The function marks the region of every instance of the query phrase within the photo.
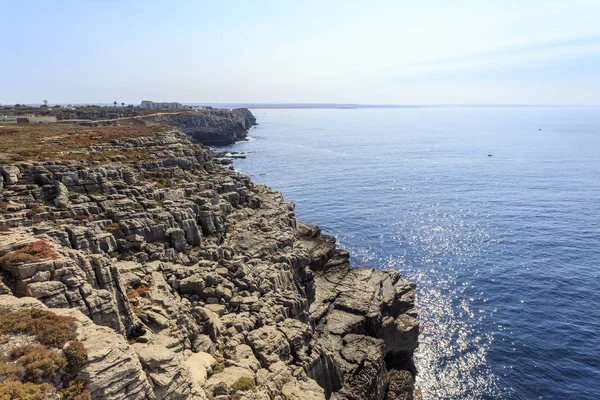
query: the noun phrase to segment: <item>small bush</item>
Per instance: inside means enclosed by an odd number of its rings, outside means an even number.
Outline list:
[[[66,342],[76,339],[76,327],[74,318],[59,316],[51,312],[44,310],[26,309],[15,312],[0,311],[0,333],[5,334],[16,334],[20,333],[34,335],[40,343],[51,347],[62,348]]]
[[[15,380],[10,380],[8,379],[0,382],[0,400],[45,400],[56,394],[56,389],[47,384],[35,384],[29,382],[25,383]]]
[[[74,220],[79,221],[85,220],[89,220],[91,218],[87,215],[76,215],[74,218]]]
[[[8,209],[9,203],[5,201],[0,201],[0,210],[5,211]]]
[[[43,259],[57,259],[58,257],[54,252],[48,243],[42,240],[38,240],[6,254],[0,258],[0,265],[4,266],[8,266],[24,262],[31,262]]]
[[[131,299],[143,297],[149,297],[148,291],[149,292],[150,291],[150,287],[143,285],[137,288],[128,290],[126,294],[129,299]]]
[[[217,363],[213,369],[213,374],[217,374],[223,372],[223,371],[225,368],[225,364],[221,361]]]
[[[25,370],[24,378],[29,381],[34,382],[39,382],[43,379],[49,379],[55,376],[59,371],[67,366],[67,361],[59,354],[55,351],[47,349],[45,346],[23,346],[13,350],[10,355],[16,358],[17,363],[21,364]]]
[[[0,381],[5,379],[9,379],[22,380],[25,372],[24,368],[19,364],[12,362],[8,362],[4,359],[0,359]]]
[[[70,368],[75,369],[82,367],[87,361],[87,353],[82,342],[76,340],[68,343],[63,349],[65,357],[67,361]]]
[[[255,384],[253,379],[248,377],[241,377],[235,382],[231,385],[232,392],[235,393],[239,391],[255,390]]]
[[[85,390],[85,386],[84,382],[80,381],[71,381],[65,389],[61,391],[61,400],[91,400],[91,395],[89,391]]]
[[[4,225],[0,225],[0,232],[10,232],[11,230],[9,226]]]

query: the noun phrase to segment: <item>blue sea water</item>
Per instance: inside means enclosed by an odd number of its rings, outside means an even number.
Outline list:
[[[416,282],[421,326],[420,346],[414,358],[418,369],[417,384],[427,399],[600,399],[600,108],[548,107],[420,107],[395,109],[309,110],[252,110],[260,125],[250,131],[251,140],[230,146],[226,150],[248,152],[247,159],[236,160],[234,168],[283,193],[287,200],[295,202],[298,219],[320,225],[325,232],[337,236],[340,246],[352,252],[352,264],[400,270],[404,277]]]

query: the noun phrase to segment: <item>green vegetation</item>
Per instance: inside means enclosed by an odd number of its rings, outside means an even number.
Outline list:
[[[30,382],[38,383],[53,378],[59,371],[67,366],[67,361],[57,352],[53,350],[49,350],[46,346],[36,345],[29,345],[15,348],[11,353],[11,358],[24,367],[24,379]]]
[[[61,391],[61,400],[91,400],[91,396],[89,391],[85,390],[84,383],[80,381],[72,381],[68,384],[67,388]]]
[[[217,357],[215,358],[217,362],[217,363],[213,369],[213,374],[217,374],[223,372],[223,371],[225,368],[224,360],[221,358]]]
[[[64,400],[91,400],[90,392],[85,389],[83,382],[73,380],[80,368],[84,366],[87,361],[87,355],[83,343],[76,340],[76,327],[74,318],[59,316],[47,310],[24,309],[13,312],[0,309],[0,335],[24,334],[33,336],[40,344],[25,345],[15,347],[10,351],[8,360],[0,355],[0,400],[26,399],[31,400],[44,400],[58,396]],[[61,390],[49,383],[63,382]],[[57,349],[63,349],[63,356]]]
[[[239,391],[255,390],[255,386],[254,379],[247,377],[241,377],[235,382],[231,385],[232,393],[234,394]]]
[[[82,342],[74,340],[68,343],[63,349],[64,355],[68,364],[71,369],[76,369],[82,367],[87,361],[87,353]]]
[[[56,389],[50,385],[46,384],[36,384],[28,382],[23,383],[19,381],[6,379],[0,383],[0,400],[45,400],[52,397],[49,397],[57,394]]]
[[[62,348],[66,342],[71,341],[76,339],[76,327],[74,318],[59,316],[49,311],[33,309],[26,309],[13,312],[0,311],[0,334],[27,334],[35,336],[41,344],[58,348]]]

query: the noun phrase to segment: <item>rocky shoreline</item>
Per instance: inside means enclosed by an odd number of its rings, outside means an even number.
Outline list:
[[[87,362],[74,372],[75,380],[82,382],[95,399],[412,399],[415,369],[411,358],[419,340],[414,285],[402,279],[397,272],[351,267],[348,253],[336,247],[335,238],[322,233],[318,227],[296,221],[293,203],[284,201],[280,193],[251,182],[248,177],[214,163],[212,150],[191,142],[186,134],[207,143],[221,142],[223,137],[243,137],[253,118],[244,112],[243,134],[239,128],[210,131],[210,140],[183,127],[191,125],[174,117],[150,121],[149,125],[114,134],[112,126],[57,133],[36,140],[61,143],[61,158],[0,160],[0,309],[10,313],[23,308],[46,308],[59,315],[75,318],[78,336],[87,351]],[[51,252],[20,259],[15,256],[40,240],[48,245]],[[384,284],[383,297],[377,296],[380,282]],[[0,139],[7,131],[0,128]],[[64,143],[76,143],[69,149]]]

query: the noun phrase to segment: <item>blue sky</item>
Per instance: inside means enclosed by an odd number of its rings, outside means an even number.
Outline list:
[[[90,102],[113,102],[139,103],[143,99],[190,102],[321,102],[387,104],[600,104],[600,0],[456,1],[370,1],[176,1],[54,1],[0,0],[0,104],[39,103],[46,97],[51,103]]]

